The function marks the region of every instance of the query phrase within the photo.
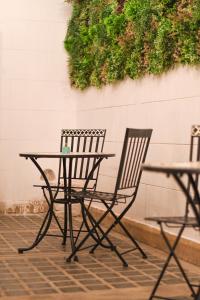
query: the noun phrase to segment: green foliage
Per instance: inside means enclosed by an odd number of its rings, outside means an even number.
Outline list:
[[[69,23],[64,45],[70,56],[69,61],[71,83],[74,86],[81,89],[91,86],[101,87],[103,85],[113,83],[128,76],[134,79],[139,78],[147,74],[160,74],[169,70],[179,64],[196,65],[200,63],[200,0],[71,0],[73,5],[72,17]]]

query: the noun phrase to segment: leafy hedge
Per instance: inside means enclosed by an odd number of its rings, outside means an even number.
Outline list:
[[[91,86],[101,87],[103,85],[112,83],[116,81],[121,80],[128,76],[133,79],[142,77],[146,74],[160,74],[168,70],[178,64],[196,65],[200,63],[200,0],[87,0],[71,0],[73,5],[73,11],[64,44],[70,56],[69,63],[71,83],[74,86],[81,89]]]

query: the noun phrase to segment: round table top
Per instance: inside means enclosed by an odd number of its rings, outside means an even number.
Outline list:
[[[170,163],[170,162],[168,163],[146,163],[142,165],[142,169],[146,171],[150,171],[166,173],[182,173],[199,174],[200,172],[200,162],[174,162]]]
[[[68,153],[56,152],[27,152],[25,153],[20,153],[19,155],[20,157],[31,158],[103,158],[114,157],[115,155],[114,153],[100,152],[99,153],[95,152],[72,152]]]

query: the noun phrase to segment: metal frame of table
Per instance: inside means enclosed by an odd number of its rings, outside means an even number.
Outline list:
[[[43,239],[47,235],[52,235],[48,233],[53,217],[54,217],[62,234],[64,237],[64,244],[65,244],[68,232],[69,230],[69,234],[71,245],[72,252],[75,248],[75,243],[73,234],[72,205],[73,200],[78,200],[73,198],[72,193],[72,185],[73,159],[89,158],[93,158],[94,162],[92,167],[87,178],[83,189],[86,189],[92,175],[103,160],[116,155],[112,153],[94,153],[90,152],[76,153],[70,152],[72,153],[40,153],[30,152],[28,153],[20,153],[19,156],[31,160],[36,167],[40,173],[45,182],[49,195],[49,201],[47,197],[46,199],[48,204],[48,211],[44,219],[36,237],[32,245],[28,247],[20,248],[18,250],[19,253],[23,253],[24,251],[28,251],[36,247]],[[61,159],[63,166],[63,178],[67,178],[64,181],[63,191],[64,213],[64,228],[62,229],[58,221],[54,211],[54,207],[55,197],[54,197],[51,185],[44,171],[38,161],[39,158],[52,159]],[[91,235],[95,241],[99,238],[94,236],[93,231],[91,231]],[[67,174],[66,161],[69,160],[68,175]],[[80,202],[82,209],[82,213],[85,214],[84,206]],[[86,229],[90,230],[87,223],[86,224]],[[84,218],[82,219],[86,222],[86,219]],[[77,260],[77,257],[74,258]]]
[[[172,176],[186,197],[186,198],[192,209],[197,221],[199,229],[200,227],[200,213],[193,200],[193,196],[195,199],[195,201],[198,201],[198,205],[200,209],[200,194],[195,180],[193,176],[200,174],[200,162],[181,162],[179,163],[171,163],[149,164],[143,164],[142,167],[144,171],[148,171],[166,174],[168,176]],[[175,253],[175,250],[179,241],[179,239],[174,242],[173,246],[169,243],[165,235],[165,240],[170,251],[170,253],[163,267],[156,283],[149,298],[151,300],[154,298],[161,299],[173,299],[171,298],[157,296],[156,293],[158,287],[163,277],[168,265],[171,258],[173,256],[187,284],[191,292],[192,296],[195,300],[200,300],[200,287],[195,285],[190,282],[188,277],[185,273],[183,268],[178,259]],[[186,175],[188,177],[188,181],[185,181],[183,175]],[[188,189],[188,182],[190,183],[191,189]],[[194,289],[195,286],[199,288],[196,292]]]

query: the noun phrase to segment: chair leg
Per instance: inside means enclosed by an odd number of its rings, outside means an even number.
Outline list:
[[[75,249],[75,244],[73,230],[73,223],[72,208],[72,204],[70,203],[68,204],[68,208],[69,224],[69,229],[70,239],[72,252],[75,251],[76,247]],[[78,261],[78,258],[75,254],[74,259],[74,261]]]
[[[105,237],[111,231],[112,231],[115,226],[118,225],[121,227],[128,237],[133,243],[135,245],[136,249],[138,249],[143,257],[143,258],[147,258],[147,256],[143,250],[137,242],[131,235],[124,225],[121,221],[122,218],[126,212],[121,213],[117,218],[116,214],[112,211],[114,210],[110,209],[106,202],[103,201],[104,204],[109,211],[112,215],[114,217],[115,221],[107,230],[105,233]],[[93,253],[100,244],[104,238],[104,236],[102,236],[102,237],[96,245],[92,248],[90,252]]]
[[[53,212],[53,217],[55,220],[62,234],[63,237],[64,235],[64,231],[61,225],[60,224],[60,223],[57,216],[56,215],[54,211]],[[45,191],[45,188],[42,188],[44,197],[48,205],[49,207],[50,205],[50,203]],[[56,192],[56,195],[54,195],[54,200],[55,198],[55,197],[57,194]]]
[[[77,235],[75,239],[74,244],[76,245],[77,242],[82,231],[84,224],[83,220],[78,230]]]
[[[68,203],[65,203],[64,206],[64,225],[63,236],[63,240],[62,245],[66,245],[67,236],[68,226],[67,227],[68,223]]]
[[[106,247],[107,248],[109,248],[116,253],[116,254],[123,263],[123,265],[127,267],[128,265],[124,258],[122,256],[117,249],[117,248],[111,241],[108,237],[107,235],[105,239],[109,242],[108,243],[111,245]],[[106,234],[105,233],[101,227],[102,226],[98,225],[98,229],[99,229],[102,235]],[[95,220],[91,214],[90,215],[91,220],[92,219],[93,223],[94,225],[96,221]],[[106,246],[104,245],[100,244],[104,247]]]
[[[175,260],[188,286],[192,293],[193,298],[196,294],[184,270],[177,257],[175,253],[176,248],[183,232],[185,228],[185,225],[182,226],[172,247],[163,229],[162,223],[159,223],[161,229],[161,233],[163,237],[170,252],[164,265],[160,274],[154,287],[148,300],[152,300],[154,298],[168,299],[168,298],[156,296],[156,292],[165,273],[172,257],[174,257]]]
[[[196,297],[195,296],[195,300],[200,300],[200,288],[199,286]]]
[[[75,245],[82,231],[84,225],[86,226],[88,233],[90,230],[90,226],[88,224],[88,222],[87,222],[84,214],[86,213],[81,209],[82,213],[83,220],[79,228],[78,233],[76,237],[75,243]],[[88,207],[88,211],[89,211],[91,204],[91,200],[90,203]],[[90,218],[90,223],[91,221],[92,226],[94,226],[91,219]],[[98,233],[96,231],[96,233],[98,237]],[[83,199],[82,201],[84,201]],[[81,203],[80,204],[81,206]]]
[[[73,257],[74,257],[77,252],[77,251],[81,250],[81,248],[92,234],[94,232],[96,228],[100,228],[99,229],[102,233],[104,236],[104,232],[103,230],[100,226],[100,224],[104,218],[105,218],[108,213],[109,212],[105,212],[98,221],[95,221],[95,220],[91,215],[90,213],[84,205],[82,202],[82,204],[86,213],[89,217],[90,218],[92,218],[95,224],[94,226],[82,240],[77,247],[75,247],[74,251],[72,251],[71,255],[65,260],[68,262],[70,262],[72,258]],[[105,238],[110,245],[110,247],[116,254],[122,262],[124,266],[128,266],[127,262],[124,259],[110,240],[106,235]]]
[[[95,226],[95,222],[96,222],[91,213],[89,215],[90,206],[90,204],[87,208],[88,212],[87,215],[89,220],[92,227],[93,229],[94,227],[94,235],[91,231],[91,228],[89,224],[88,223],[86,215],[85,217],[85,213],[86,212],[82,211],[83,220],[82,224],[85,224],[86,227],[88,232],[91,232],[91,237],[94,239],[95,243],[98,243],[99,239],[100,241],[100,236],[97,230],[94,226]],[[107,245],[103,243],[100,243],[100,245],[104,248],[110,249],[110,245]],[[100,226],[99,227],[100,229]]]
[[[138,242],[134,239],[127,229],[123,223],[119,220],[118,224],[120,225],[120,226],[124,231],[129,238],[133,243],[135,246],[140,252],[143,257],[144,258],[145,258],[146,260],[147,256],[146,254],[140,246]]]

